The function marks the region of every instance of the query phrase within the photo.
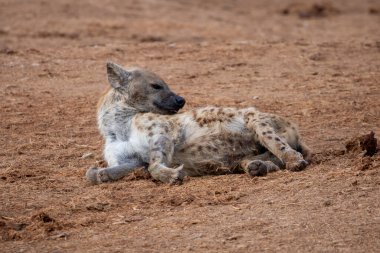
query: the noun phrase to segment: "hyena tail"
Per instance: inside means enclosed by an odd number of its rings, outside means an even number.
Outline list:
[[[299,141],[297,149],[297,151],[301,153],[306,161],[309,163],[311,162],[312,154],[311,150],[308,148],[306,144],[305,144],[301,141]]]

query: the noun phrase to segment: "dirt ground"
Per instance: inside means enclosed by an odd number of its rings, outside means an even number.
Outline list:
[[[373,131],[378,138],[380,133],[380,3],[376,0],[350,1],[230,0],[226,1],[208,0],[117,1],[113,0],[54,1],[42,0],[0,0],[0,252],[253,252],[258,251],[297,252],[378,252],[380,245],[380,151],[372,157],[364,157],[361,151],[345,152],[345,143],[353,137]],[[116,182],[93,186],[86,182],[84,175],[88,167],[102,164],[102,139],[96,127],[96,105],[98,97],[107,86],[104,64],[108,59],[126,66],[146,67],[158,73],[169,83],[173,90],[188,99],[184,110],[207,105],[244,107],[249,106],[288,117],[298,124],[306,142],[314,152],[313,163],[304,171],[296,173],[283,171],[260,178],[252,178],[244,174],[187,178],[181,187],[155,183],[142,175],[135,174]]]

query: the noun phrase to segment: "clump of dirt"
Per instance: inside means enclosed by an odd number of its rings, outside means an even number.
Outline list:
[[[316,164],[322,164],[328,162],[332,163],[337,160],[337,158],[341,159],[345,158],[347,162],[346,166],[352,166],[358,170],[363,171],[379,167],[378,161],[379,153],[377,147],[377,139],[373,136],[376,134],[372,131],[368,134],[354,137],[348,140],[345,144],[345,150],[339,149],[333,150],[335,149],[326,150],[313,154],[312,161]]]
[[[371,6],[368,10],[369,14],[375,15],[379,15],[380,13],[380,8],[372,7]]]
[[[133,34],[131,38],[143,43],[156,42],[164,42],[165,40],[166,39],[160,36],[150,35],[140,36],[142,35]]]
[[[363,171],[378,167],[378,158],[377,139],[375,138],[375,134],[372,130],[369,134],[358,136],[352,138],[346,142],[346,154],[350,157],[354,167],[361,171]]]
[[[351,153],[349,152],[357,153],[361,153],[365,151],[363,155],[366,156],[373,156],[377,151],[377,139],[373,136],[375,136],[375,134],[372,130],[369,134],[364,135],[355,137],[346,142],[346,152]]]
[[[0,49],[0,54],[13,55],[17,54],[17,51],[7,47],[3,47],[5,48]]]
[[[302,19],[319,18],[325,17],[340,13],[340,11],[336,8],[330,4],[326,3],[322,4],[323,3],[314,3],[316,4],[308,5],[294,4],[290,5],[282,10],[281,13],[284,15],[290,15],[294,14],[299,16],[298,17]]]
[[[44,238],[51,235],[56,231],[62,230],[63,226],[58,221],[45,212],[39,212],[29,217],[31,218],[27,218],[21,219],[26,222],[19,224],[25,224],[19,229],[14,229],[9,234],[13,236],[13,240],[21,239],[34,238]]]
[[[23,230],[29,225],[23,222],[16,222],[11,219],[12,220],[7,219],[4,217],[0,217],[0,239],[4,241],[15,240],[20,239],[19,233],[17,232]]]

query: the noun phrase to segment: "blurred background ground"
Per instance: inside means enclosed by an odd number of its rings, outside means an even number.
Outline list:
[[[0,252],[245,252],[249,251],[328,252],[376,252],[380,247],[380,158],[378,153],[371,157],[363,157],[360,152],[344,153],[344,144],[352,137],[372,131],[380,135],[380,2],[373,0],[301,1],[279,0],[195,1],[153,0],[138,1],[94,0],[73,1],[21,0],[0,0]],[[96,105],[98,97],[106,87],[105,63],[108,59],[126,66],[138,66],[148,68],[160,74],[176,92],[184,96],[188,101],[185,109],[209,105],[245,107],[254,105],[261,110],[286,116],[298,124],[306,142],[315,151],[314,162],[307,170],[297,173],[284,171],[261,178],[251,178],[244,174],[188,178],[182,186],[168,186],[134,175],[117,182],[95,186],[89,185],[83,177],[88,166],[102,164],[102,140],[96,128]]]

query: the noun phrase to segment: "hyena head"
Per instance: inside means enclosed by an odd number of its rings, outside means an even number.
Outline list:
[[[185,105],[185,99],[171,91],[167,84],[157,75],[149,71],[142,69],[136,69],[128,70],[112,62],[107,62],[107,73],[109,82],[113,88],[125,98],[126,103],[141,112],[152,112],[162,114],[175,114]]]

